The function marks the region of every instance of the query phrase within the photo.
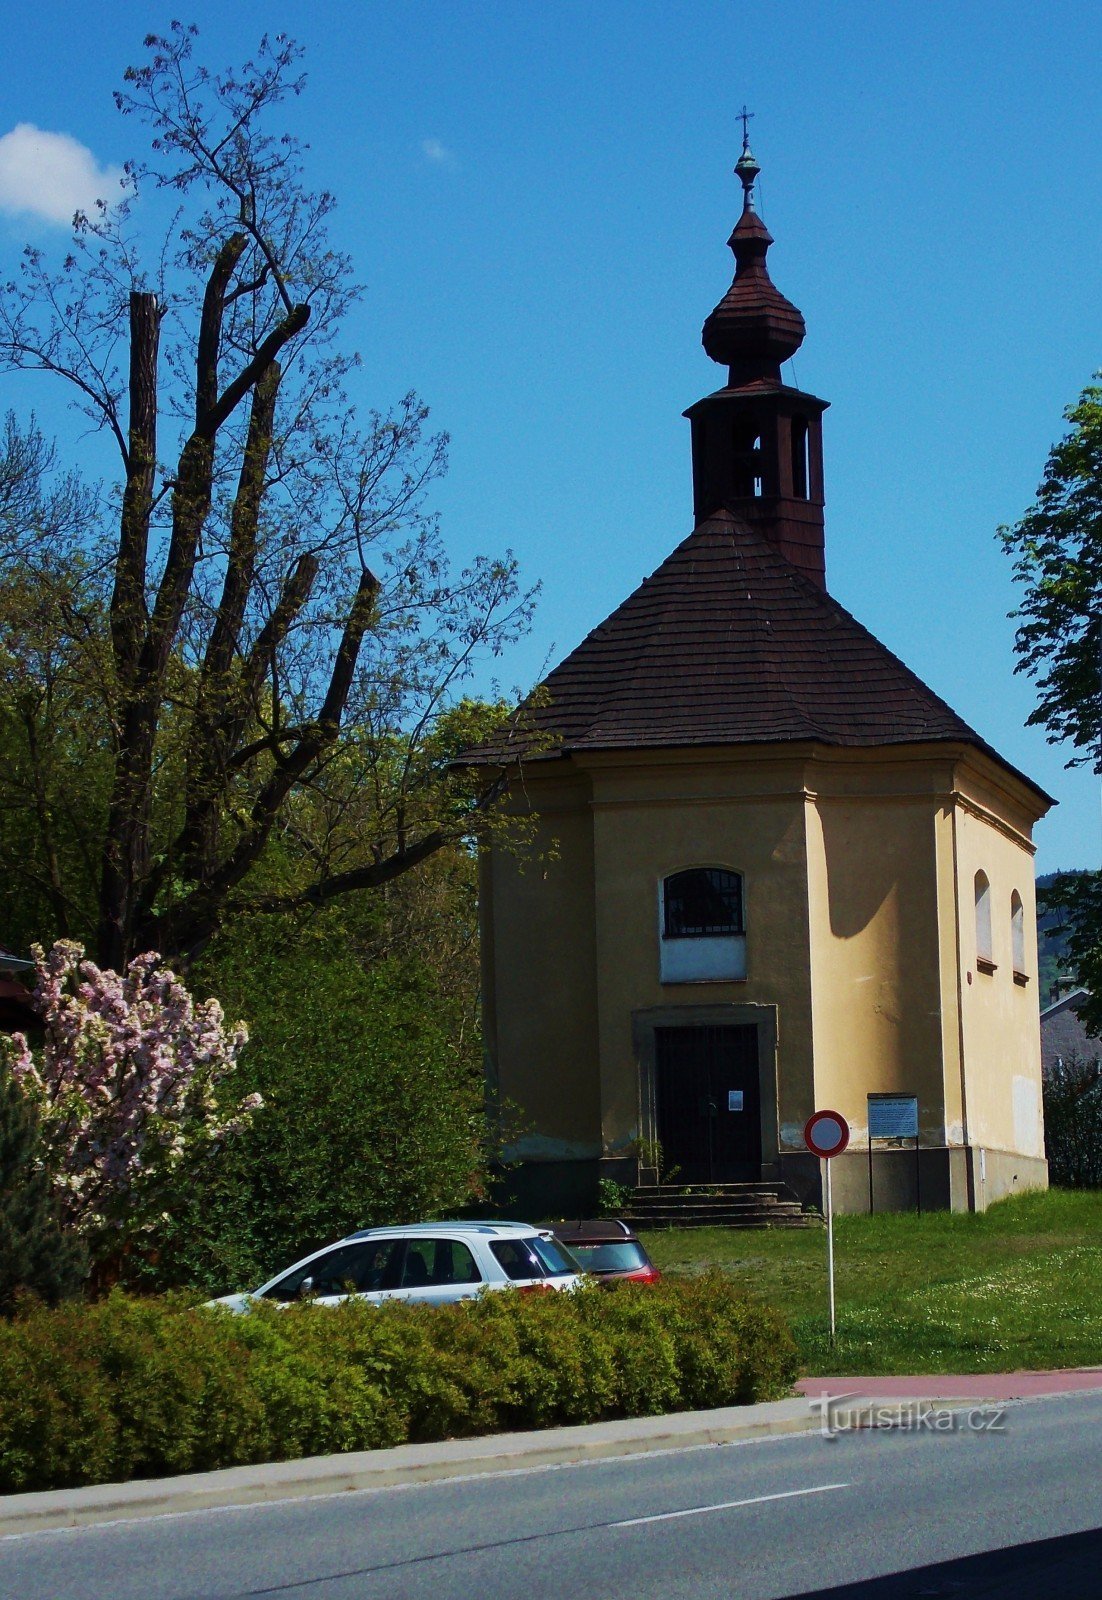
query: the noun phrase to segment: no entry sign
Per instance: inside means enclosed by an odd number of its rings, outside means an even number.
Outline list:
[[[832,1196],[831,1191],[831,1158],[838,1156],[847,1148],[850,1135],[848,1122],[841,1114],[824,1108],[816,1112],[809,1118],[804,1128],[804,1138],[809,1151],[826,1162],[824,1190],[824,1208],[827,1231],[828,1291],[830,1342],[834,1345],[836,1333]]]
[[[804,1132],[805,1143],[810,1151],[817,1156],[827,1160],[844,1152],[848,1145],[850,1134],[848,1122],[841,1114],[831,1110],[821,1110],[814,1113],[805,1125]]]

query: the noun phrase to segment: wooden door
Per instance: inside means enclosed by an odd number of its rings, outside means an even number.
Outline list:
[[[659,1027],[655,1031],[656,1095],[657,1128],[665,1170],[679,1169],[673,1181],[683,1183],[758,1181],[761,1175],[761,1129],[757,1026],[735,1025]]]

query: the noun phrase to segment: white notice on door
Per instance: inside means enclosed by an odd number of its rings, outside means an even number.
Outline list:
[[[740,1090],[728,1090],[728,1108],[729,1112],[741,1112],[744,1107],[744,1091]]]

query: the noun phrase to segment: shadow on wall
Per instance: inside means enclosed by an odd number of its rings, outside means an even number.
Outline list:
[[[831,932],[837,938],[850,939],[865,931],[889,901],[898,887],[902,862],[893,858],[907,856],[898,844],[886,845],[870,837],[867,812],[854,815],[841,806],[829,804],[820,807],[828,886],[828,904]]]
[[[861,1066],[860,1089],[883,1091],[905,1088],[920,1095],[924,1117],[940,1117],[940,961],[933,826],[929,813],[897,806],[825,804],[820,811],[826,871],[827,909],[830,936],[816,955],[824,999],[824,1047],[838,1058],[847,1053]]]

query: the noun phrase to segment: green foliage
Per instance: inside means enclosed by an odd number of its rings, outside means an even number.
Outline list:
[[[449,982],[423,955],[386,953],[390,938],[379,920],[354,922],[333,910],[300,927],[281,917],[239,924],[233,936],[220,940],[194,981],[198,991],[205,980],[231,1010],[249,1017],[250,1040],[236,1075],[243,1092],[259,1091],[265,1103],[246,1130],[194,1170],[184,1170],[159,1237],[156,1258],[131,1262],[131,1271],[156,1288],[189,1282],[218,1292],[253,1287],[284,1264],[356,1228],[453,1213],[480,1194],[486,1154],[480,1049],[469,982],[456,955]],[[365,968],[363,951],[369,947],[377,959]]]
[[[1044,1113],[1046,1148],[1051,1180],[1067,1188],[1102,1188],[1102,1085],[1095,1062],[1081,1061],[1073,1055],[1046,1080],[1044,1087]]]
[[[42,1151],[35,1108],[27,1101],[4,1064],[0,1040],[0,1315],[10,1314],[21,1291],[36,1294],[51,1304],[78,1290],[85,1276],[86,1264],[80,1244],[61,1229],[46,1173],[41,1164]]]
[[[600,1217],[616,1217],[629,1208],[632,1192],[631,1186],[621,1184],[612,1179],[603,1178],[598,1181],[598,1193],[597,1212]]]
[[[1037,681],[1037,704],[1027,721],[1045,727],[1051,742],[1068,741],[1073,750],[1068,766],[1089,765],[1102,772],[1102,387],[1092,384],[1065,413],[1071,429],[1052,447],[1034,503],[1016,525],[998,530],[1006,551],[1014,558],[1014,573],[1024,588],[1015,643],[1018,669]],[[1042,909],[1067,911],[1057,932],[1066,932],[1069,963],[1091,995],[1089,1026],[1102,1026],[1102,881],[1093,875],[1059,874],[1041,897]]]
[[[33,418],[22,428],[10,412],[0,432],[0,922],[8,946],[25,951],[35,940],[49,945],[59,936],[88,936],[95,928],[99,862],[87,842],[103,824],[109,791],[111,729],[105,701],[107,683],[105,578],[94,548],[99,498],[72,473],[60,472],[56,449],[44,438]]]
[[[1055,874],[1040,892],[1039,901],[1042,912],[1055,918],[1052,932],[1061,937],[1066,965],[1076,976],[1078,982],[1088,993],[1077,1008],[1081,1019],[1090,1033],[1102,1033],[1102,875],[1077,871]]]
[[[715,1274],[690,1283],[544,1294],[491,1293],[451,1306],[370,1305],[351,1300],[337,1308],[260,1306],[247,1317],[186,1305],[177,1299],[136,1301],[117,1294],[95,1305],[30,1308],[0,1330],[0,1492],[59,1487],[513,1429],[544,1427],[777,1398],[788,1391],[796,1374],[795,1348],[780,1316],[743,1298]]]
[[[1025,593],[1016,616],[1022,619],[1016,638],[1019,669],[1037,680],[1038,702],[1028,721],[1045,727],[1052,741],[1070,740],[1077,753],[1069,764],[1097,763],[1102,742],[1102,387],[1089,386],[1065,414],[1072,428],[1051,450],[1035,502],[1018,523],[999,532]]]

